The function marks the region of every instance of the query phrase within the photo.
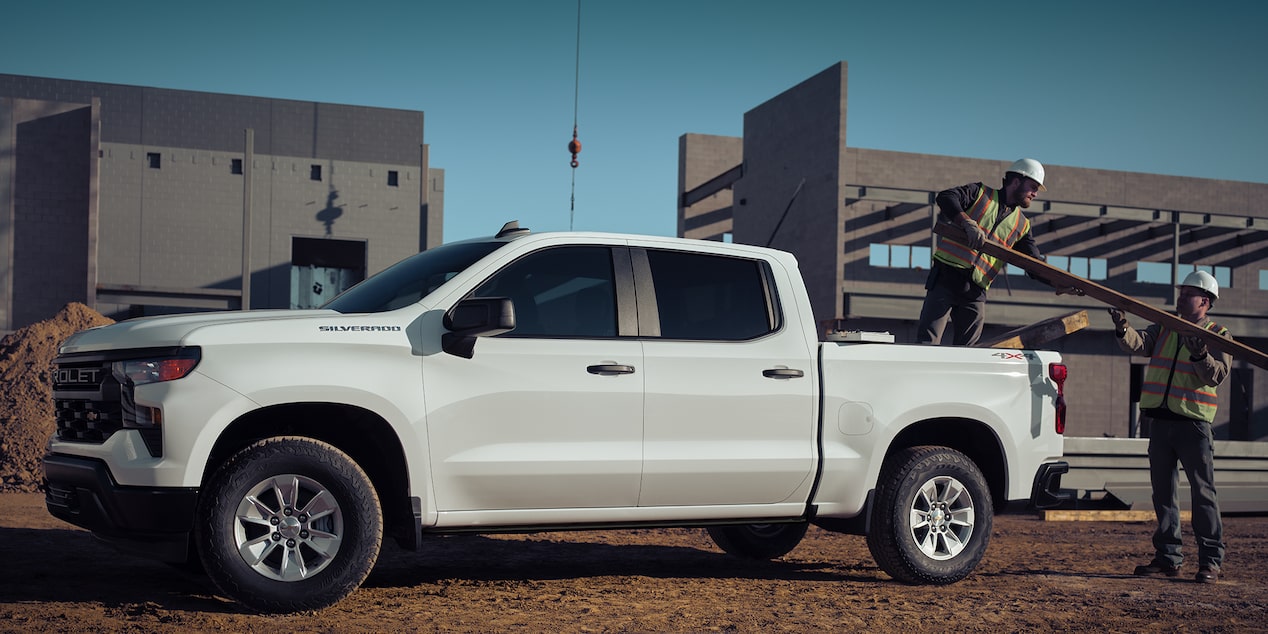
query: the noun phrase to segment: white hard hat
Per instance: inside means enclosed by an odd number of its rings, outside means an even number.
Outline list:
[[[1023,158],[1016,161],[1008,168],[1007,172],[1013,172],[1032,179],[1038,182],[1040,191],[1046,191],[1046,187],[1043,186],[1045,173],[1043,166],[1038,161],[1028,158]]]
[[[1180,286],[1188,286],[1198,288],[1210,294],[1213,298],[1218,299],[1219,284],[1213,275],[1201,270],[1195,270],[1187,275]]]

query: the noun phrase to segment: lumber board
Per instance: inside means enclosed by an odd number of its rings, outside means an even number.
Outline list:
[[[1043,261],[1009,248],[988,238],[981,251],[1044,279],[1058,288],[1071,287],[1078,289],[1088,296],[1125,312],[1138,316],[1186,335],[1196,335],[1202,338],[1209,348],[1228,353],[1237,358],[1244,359],[1259,367],[1268,369],[1268,354],[1235,340],[1226,338],[1200,328],[1172,313],[1167,312],[1099,284],[1050,265]],[[960,228],[948,223],[940,222],[934,225],[934,232],[941,236],[963,241],[966,235]]]
[[[978,342],[974,347],[983,347],[1013,349],[1034,349],[1067,335],[1087,327],[1089,322],[1086,310],[1079,310],[1064,315],[1050,318],[1008,332],[995,338]]]
[[[1155,511],[1149,510],[1072,510],[1053,509],[1041,511],[1043,521],[1104,521],[1127,522],[1149,522],[1156,521]],[[1191,511],[1184,510],[1180,512],[1180,521],[1186,524],[1191,521],[1192,516]]]

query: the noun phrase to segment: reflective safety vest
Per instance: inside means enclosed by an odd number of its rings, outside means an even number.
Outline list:
[[[1206,385],[1193,369],[1189,350],[1180,343],[1180,334],[1163,326],[1158,332],[1149,364],[1144,375],[1139,406],[1143,410],[1165,407],[1172,412],[1190,419],[1213,422],[1217,409],[1217,396],[1216,387]],[[1203,329],[1225,336],[1228,331],[1209,319]]]
[[[977,200],[965,213],[979,225],[991,238],[1010,248],[1031,230],[1029,220],[1015,207],[1011,213],[999,201],[1000,192],[982,185]],[[932,258],[959,269],[971,269],[973,282],[987,290],[996,276],[1006,266],[1003,261],[984,253],[971,250],[966,244],[944,237],[939,240],[939,245]]]

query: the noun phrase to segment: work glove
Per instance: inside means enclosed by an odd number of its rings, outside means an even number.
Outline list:
[[[980,251],[986,240],[986,234],[978,224],[970,219],[966,217],[961,219],[960,226],[966,235],[966,243],[973,251]]]
[[[1189,351],[1191,360],[1199,360],[1205,358],[1209,352],[1206,344],[1202,337],[1193,335],[1181,337],[1183,344]]]
[[[1122,310],[1111,308],[1108,311],[1109,315],[1115,326],[1116,335],[1121,338],[1125,335],[1128,327],[1128,322]]]

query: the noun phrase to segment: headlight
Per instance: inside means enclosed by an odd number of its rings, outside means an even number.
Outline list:
[[[119,361],[112,363],[112,373],[121,384],[134,386],[180,379],[188,375],[198,365],[199,355],[198,350],[184,351],[170,357]]]

